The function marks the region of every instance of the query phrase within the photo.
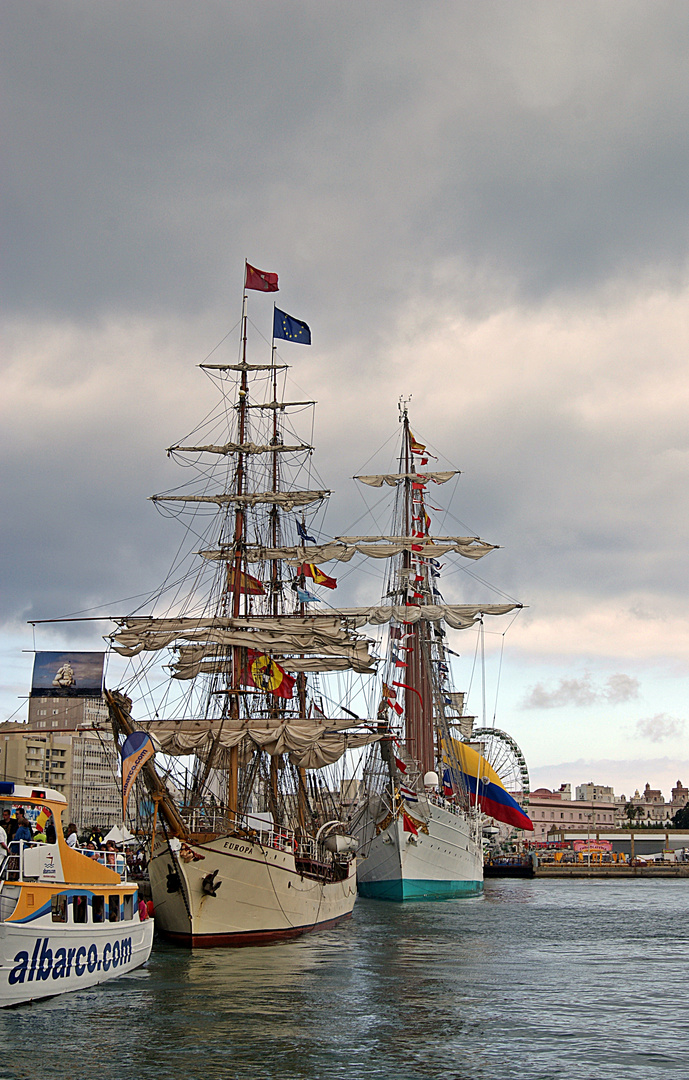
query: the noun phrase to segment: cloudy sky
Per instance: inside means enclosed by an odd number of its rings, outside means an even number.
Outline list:
[[[31,631],[26,620],[96,611],[125,612],[164,575],[178,539],[145,497],[177,482],[163,451],[210,409],[209,384],[195,368],[238,322],[244,259],[280,275],[280,304],[312,326],[312,349],[284,345],[296,389],[317,398],[318,471],[337,494],[328,512],[330,532],[345,531],[362,510],[350,478],[397,428],[397,398],[410,395],[414,431],[463,472],[452,509],[459,522],[503,548],[473,568],[482,580],[530,605],[506,634],[501,676],[489,676],[490,714],[521,743],[536,783],[613,783],[617,791],[689,780],[688,465],[689,9],[674,2],[464,2],[235,2],[228,0],[5,0],[2,6],[4,307],[2,317],[2,718],[24,715],[33,648],[98,647],[97,632]],[[260,333],[270,337],[270,298],[255,296],[250,314]],[[482,583],[466,578],[462,599],[485,598]]]

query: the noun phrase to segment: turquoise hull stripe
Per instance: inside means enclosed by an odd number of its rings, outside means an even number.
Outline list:
[[[449,880],[439,881],[421,879],[389,880],[360,882],[358,886],[359,895],[366,898],[395,901],[414,900],[437,900],[470,897],[480,895],[483,890],[483,881],[453,881]]]

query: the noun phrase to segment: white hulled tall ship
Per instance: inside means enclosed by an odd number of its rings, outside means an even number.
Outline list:
[[[332,925],[351,914],[356,895],[356,841],[349,833],[337,783],[326,774],[350,750],[381,738],[379,732],[318,696],[320,673],[375,671],[368,641],[354,630],[352,621],[337,612],[310,613],[315,597],[305,586],[308,575],[316,585],[305,517],[331,494],[313,481],[312,445],[294,430],[315,402],[284,400],[284,364],[276,362],[275,338],[310,345],[307,325],[275,308],[270,363],[247,362],[247,290],[277,292],[277,277],[246,266],[238,363],[199,365],[221,391],[219,405],[199,430],[167,451],[192,473],[189,485],[153,498],[158,508],[186,522],[189,541],[150,611],[121,619],[110,639],[114,652],[131,658],[131,677],[106,696],[118,740],[142,728],[152,736],[158,753],[185,765],[176,775],[176,793],[148,760],[142,770],[154,808],[150,877],[158,930],[186,946],[235,946],[268,943]],[[160,683],[161,657],[171,651],[166,684]]]
[[[373,487],[390,486],[396,488],[392,536],[351,538],[365,553],[389,559],[381,607],[369,609],[368,622],[387,625],[386,655],[377,720],[382,740],[369,750],[364,769],[361,804],[352,826],[359,840],[358,890],[362,896],[390,900],[433,900],[476,895],[483,889],[482,814],[482,783],[488,781],[488,770],[479,751],[469,758],[478,768],[468,765],[464,739],[469,738],[473,719],[464,715],[464,694],[453,689],[446,627],[461,631],[482,623],[484,616],[503,615],[522,606],[516,603],[448,605],[443,602],[438,588],[443,557],[454,554],[476,561],[494,548],[475,536],[431,536],[428,508],[428,485],[445,484],[457,471],[429,471],[427,447],[412,436],[406,405],[400,403],[402,437],[397,473],[355,477]]]

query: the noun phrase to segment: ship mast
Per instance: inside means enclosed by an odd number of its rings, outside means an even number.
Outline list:
[[[430,628],[427,621],[422,620],[410,627],[406,637],[405,702],[405,737],[411,754],[418,762],[423,775],[435,767],[433,706],[432,701]],[[412,450],[412,439],[406,402],[400,402],[403,436],[399,471],[405,474],[403,512],[405,535],[421,538],[427,534],[422,488],[412,480],[416,470]],[[405,605],[409,606],[428,602],[428,573],[425,564],[412,551],[404,550],[402,561],[402,587],[406,587]]]
[[[243,505],[240,501],[236,507],[234,545],[234,564],[232,568],[232,617],[237,618],[240,612],[241,597],[242,570],[245,524],[245,511]],[[240,447],[245,444],[248,388],[247,366],[247,295],[245,287],[243,295],[242,328],[242,366],[238,407],[238,439]],[[238,746],[232,746],[229,751],[228,788],[227,796],[228,816],[230,823],[238,817],[238,767],[239,751]],[[241,669],[241,648],[232,646],[232,675],[231,692],[229,696],[229,711],[232,719],[237,720],[239,715],[239,688]],[[235,491],[238,496],[242,496],[244,489],[244,470],[245,454],[239,451],[237,458],[236,484]]]

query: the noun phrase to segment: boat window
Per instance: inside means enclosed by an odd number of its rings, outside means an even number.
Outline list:
[[[119,895],[110,895],[108,901],[108,917],[110,922],[115,922],[119,921],[120,909],[120,899]]]
[[[73,923],[87,923],[87,918],[88,904],[86,895],[77,895],[73,897],[72,907],[73,905]]]
[[[105,904],[105,899],[103,895],[94,895],[92,898],[92,921],[95,923],[100,923],[104,922]]]
[[[53,895],[51,898],[51,911],[52,921],[66,923],[67,921],[67,897],[64,895]]]
[[[133,903],[133,894],[124,895],[123,908],[123,917],[125,921],[129,921],[133,919],[134,906]]]

